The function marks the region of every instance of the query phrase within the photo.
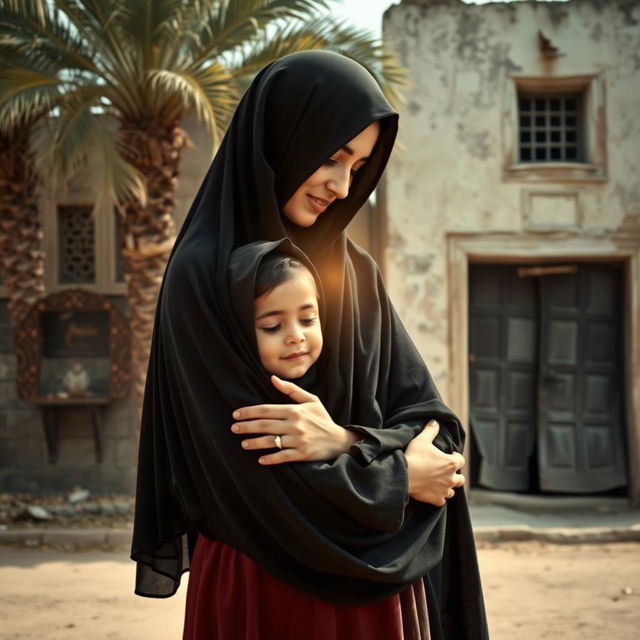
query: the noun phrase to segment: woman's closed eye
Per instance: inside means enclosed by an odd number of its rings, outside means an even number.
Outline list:
[[[358,166],[360,167],[350,169],[350,174],[352,178],[358,175],[362,169],[363,165]],[[338,163],[338,160],[333,158],[329,158],[324,164],[329,167],[334,166]]]

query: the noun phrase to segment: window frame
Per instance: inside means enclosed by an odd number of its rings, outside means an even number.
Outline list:
[[[43,228],[45,257],[45,287],[48,294],[78,287],[97,293],[108,295],[126,295],[127,290],[126,283],[116,281],[116,226],[113,220],[115,213],[113,206],[106,204],[97,210],[94,205],[94,195],[86,187],[74,187],[73,181],[69,188],[61,191],[44,192],[40,202]],[[94,234],[95,282],[90,284],[62,283],[58,280],[59,249],[58,206],[92,206],[95,224]]]
[[[592,75],[582,75],[548,78],[544,77],[511,75],[505,92],[502,124],[503,158],[503,180],[509,182],[603,182],[608,181],[606,155],[605,79],[603,73]],[[578,162],[554,161],[523,162],[519,160],[520,147],[519,136],[520,132],[518,99],[521,93],[527,94],[580,93],[583,101],[581,106],[583,139],[582,144],[584,160]]]

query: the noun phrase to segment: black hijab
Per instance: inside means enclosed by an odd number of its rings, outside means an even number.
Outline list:
[[[132,558],[138,562],[136,593],[160,597],[174,594],[182,572],[188,569],[189,551],[196,533],[229,544],[255,560],[269,573],[319,598],[344,603],[372,602],[390,595],[424,577],[430,597],[429,613],[433,637],[483,638],[485,631],[481,592],[466,503],[461,492],[443,509],[408,499],[403,449],[431,417],[442,423],[438,444],[444,451],[462,450],[464,435],[458,420],[440,399],[430,375],[392,307],[373,259],[346,238],[343,230],[369,196],[383,172],[396,136],[397,118],[370,74],[356,62],[330,52],[304,52],[287,56],[260,71],[246,92],[191,208],[169,260],[158,303],[143,409]],[[243,450],[230,428],[235,407],[289,401],[271,386],[238,311],[237,294],[254,308],[250,283],[259,259],[250,252],[232,263],[232,250],[257,240],[278,241],[284,237],[291,252],[304,252],[315,269],[324,293],[323,353],[299,384],[319,396],[335,422],[360,432],[362,440],[334,461],[260,466],[257,453]],[[333,203],[309,229],[294,226],[281,215],[281,206],[319,165],[376,119],[382,131],[365,169],[360,171],[345,199]]]

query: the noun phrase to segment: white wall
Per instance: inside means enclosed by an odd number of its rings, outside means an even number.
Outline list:
[[[549,209],[568,220],[562,233],[587,238],[619,232],[640,240],[640,3],[627,0],[572,0],[568,2],[521,2],[466,5],[456,0],[416,0],[391,7],[385,14],[384,31],[409,70],[412,86],[401,114],[399,140],[387,172],[389,244],[386,255],[386,274],[390,293],[445,396],[448,392],[449,330],[448,325],[447,234],[461,232],[484,234],[489,232],[538,233],[540,243],[545,243],[545,234],[560,232],[543,221]],[[590,125],[590,145],[601,153],[601,166],[590,173],[564,169],[546,178],[509,171],[515,115],[514,76],[547,79],[594,75],[596,88]],[[554,60],[544,60],[538,46],[539,29],[562,53]],[[543,223],[531,225],[532,213]]]

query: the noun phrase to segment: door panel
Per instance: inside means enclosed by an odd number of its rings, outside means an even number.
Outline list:
[[[626,469],[623,446],[622,401],[621,315],[620,268],[612,265],[582,264],[575,273],[540,278],[541,358],[539,393],[540,411],[538,423],[540,484],[542,489],[549,491],[587,493],[609,490],[626,484]]]
[[[530,282],[522,286],[513,267],[484,265],[473,268],[470,275],[470,340],[471,414],[474,436],[482,458],[479,475],[480,484],[497,489],[526,490],[529,486],[529,466],[535,440],[535,416],[536,354],[537,344],[535,310],[535,292]]]
[[[510,265],[475,265],[470,268],[469,327],[470,365],[470,412],[474,439],[481,457],[478,478],[481,485],[502,490],[527,490],[532,488],[532,462],[539,470],[539,489],[547,491],[584,493],[606,491],[626,484],[624,448],[621,312],[621,269],[615,264],[579,264],[574,273],[540,273],[539,269],[527,271],[535,277],[518,277],[518,267]]]

